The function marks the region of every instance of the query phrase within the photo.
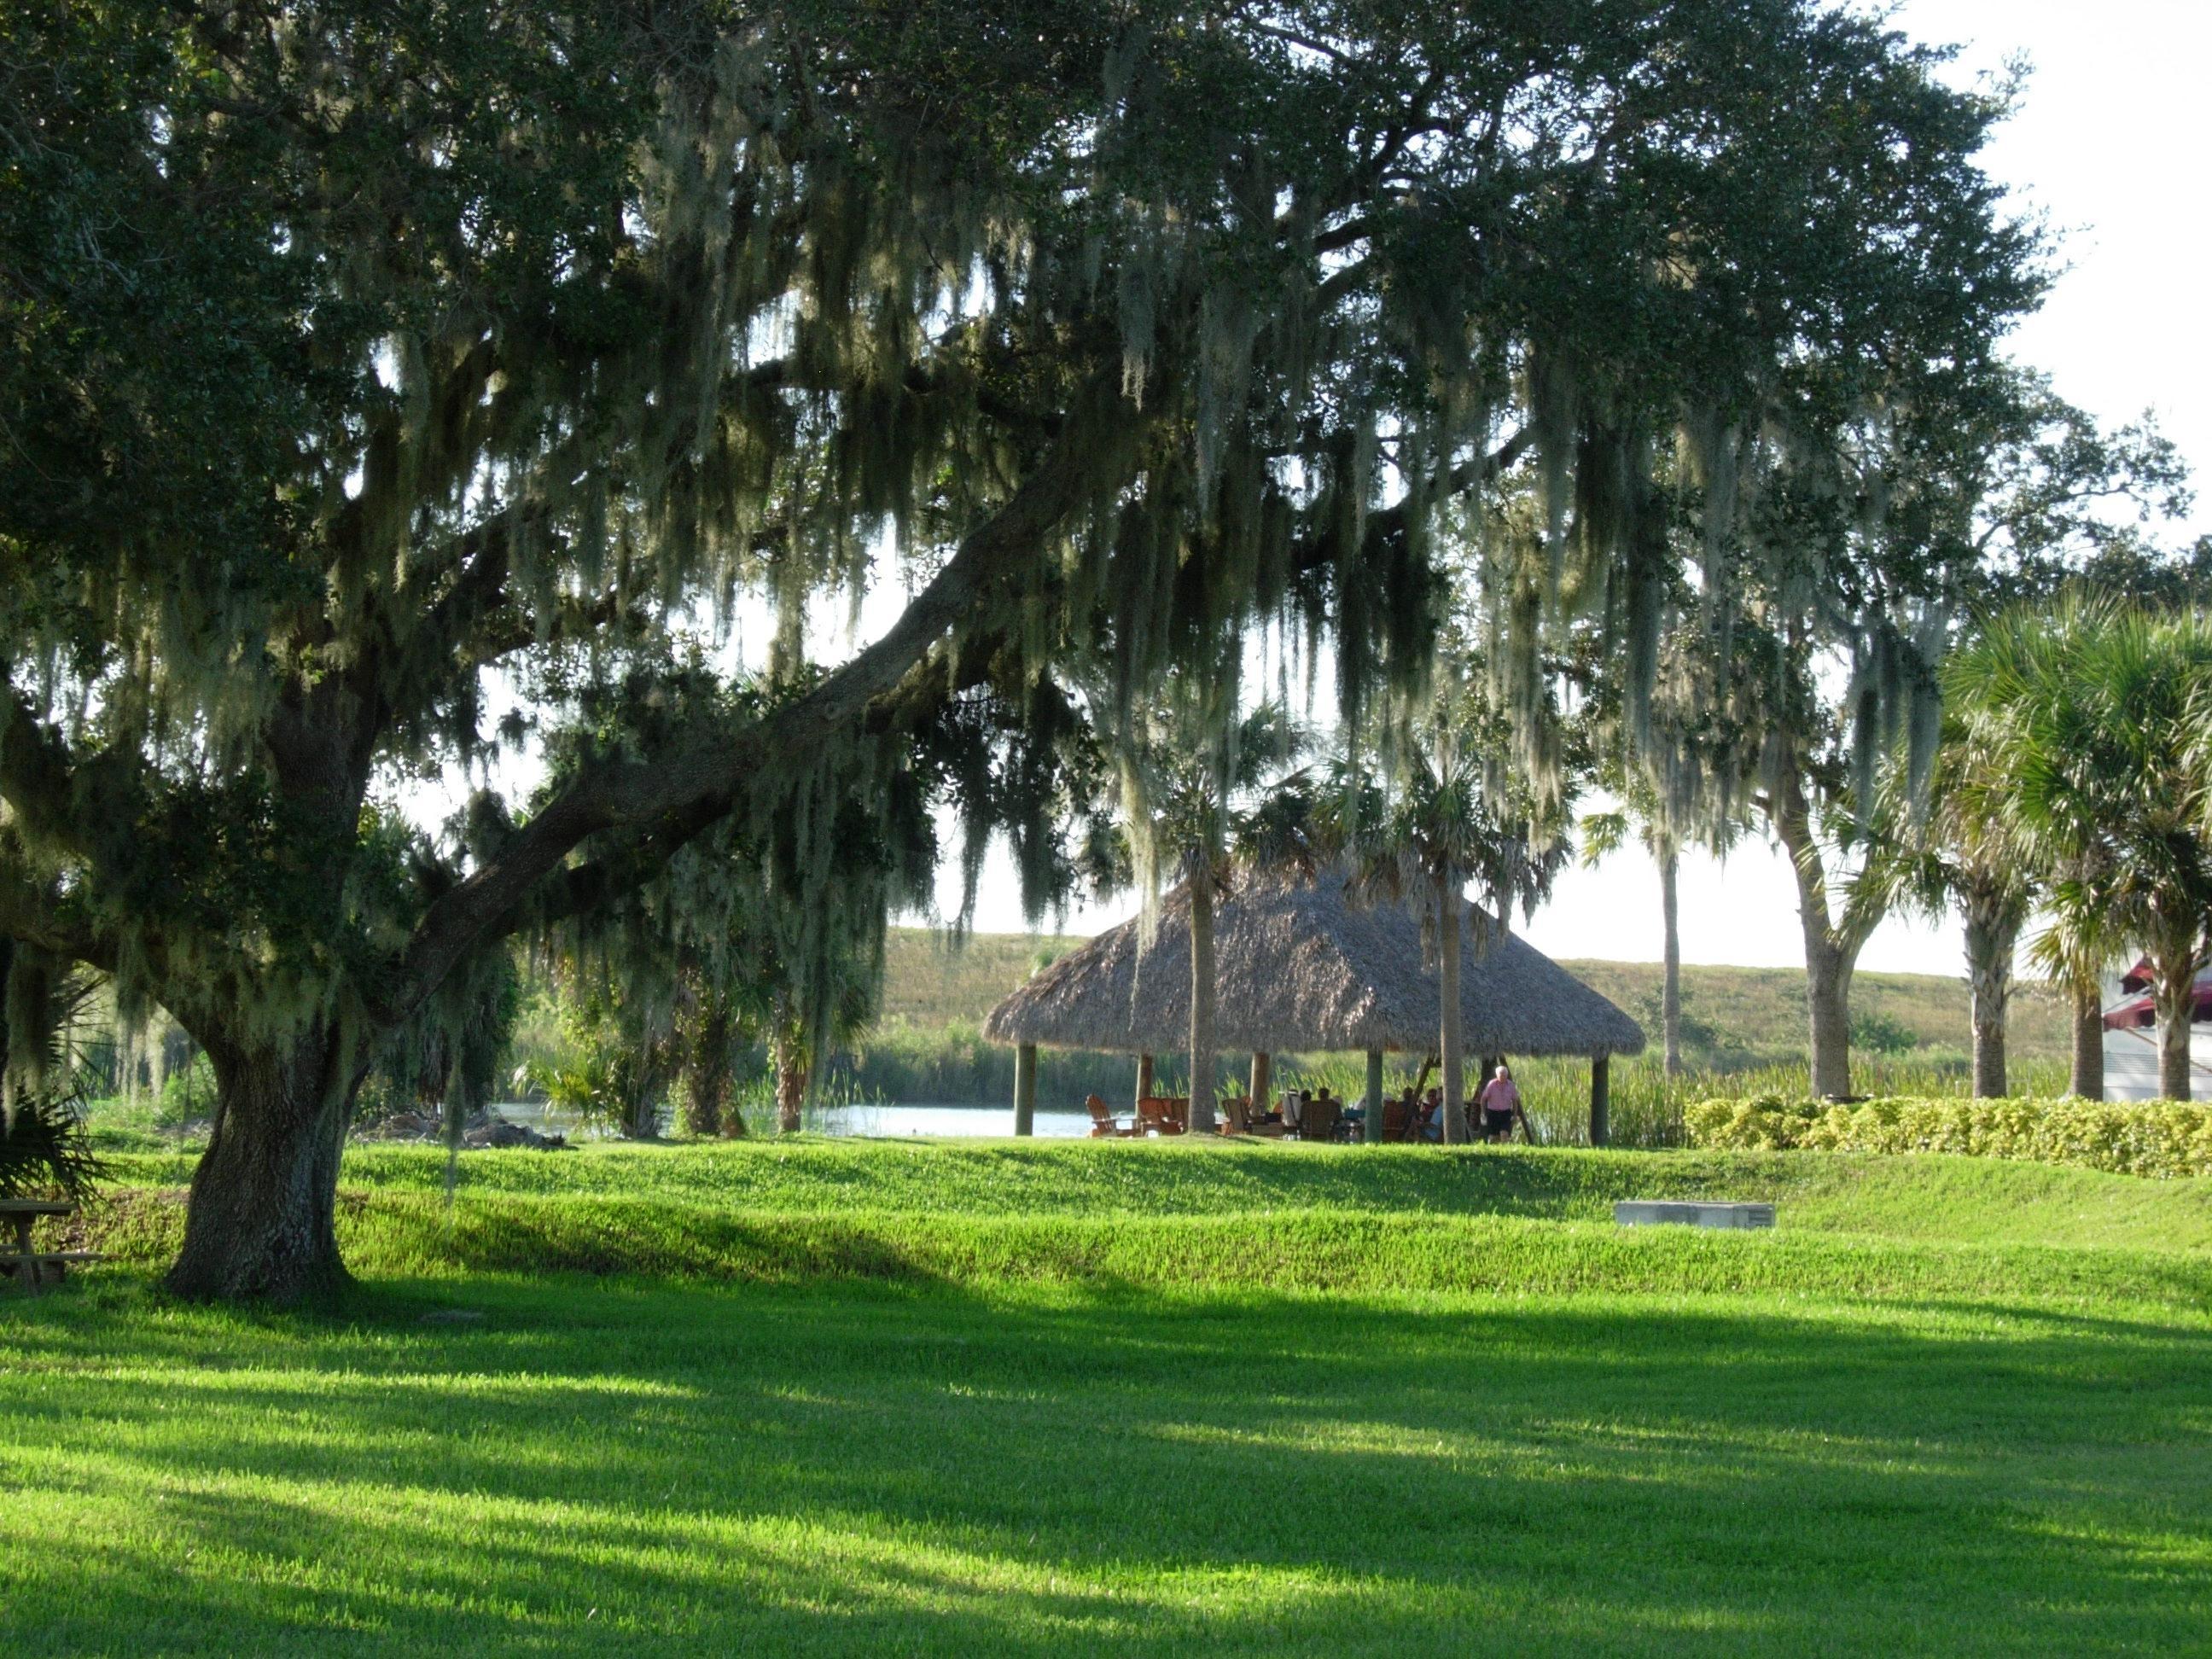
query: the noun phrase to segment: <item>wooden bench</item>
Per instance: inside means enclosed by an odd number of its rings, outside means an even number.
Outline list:
[[[98,1253],[84,1251],[51,1251],[33,1249],[31,1236],[34,1222],[43,1217],[69,1217],[77,1212],[77,1206],[70,1202],[22,1200],[0,1200],[0,1223],[13,1224],[14,1249],[0,1249],[0,1269],[30,1294],[37,1294],[45,1282],[60,1283],[69,1266],[98,1260]]]

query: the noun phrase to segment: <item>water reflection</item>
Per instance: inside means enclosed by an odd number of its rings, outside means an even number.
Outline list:
[[[1014,1133],[1012,1108],[941,1103],[838,1105],[809,1109],[803,1116],[806,1132],[835,1136],[873,1137],[1009,1137]],[[580,1127],[572,1115],[552,1110],[541,1102],[507,1102],[491,1109],[501,1118],[547,1133],[562,1132],[573,1139],[592,1139],[592,1130]],[[1090,1119],[1085,1113],[1039,1109],[1035,1115],[1034,1133],[1040,1138],[1080,1138],[1090,1133]],[[756,1133],[772,1129],[774,1122],[748,1120]]]

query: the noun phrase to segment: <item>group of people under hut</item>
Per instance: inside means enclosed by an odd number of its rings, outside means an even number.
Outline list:
[[[1364,1139],[1365,1107],[1334,1096],[1325,1084],[1315,1091],[1290,1090],[1263,1108],[1245,1096],[1222,1098],[1217,1125],[1218,1133],[1351,1142]],[[1188,1097],[1150,1096],[1139,1099],[1134,1121],[1125,1126],[1100,1096],[1086,1097],[1093,1138],[1132,1138],[1186,1133],[1189,1121]],[[1470,1127],[1475,1138],[1492,1142],[1509,1142],[1517,1124],[1524,1140],[1534,1141],[1522,1102],[1508,1066],[1501,1061],[1470,1106]],[[1403,1142],[1442,1141],[1443,1091],[1434,1086],[1421,1093],[1418,1082],[1382,1102],[1382,1140]]]

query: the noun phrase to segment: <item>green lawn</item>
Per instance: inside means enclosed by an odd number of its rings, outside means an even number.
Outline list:
[[[173,1237],[173,1165],[131,1159],[100,1236],[127,1258],[63,1295],[0,1306],[0,1649],[25,1653],[774,1652],[1879,1653],[2203,1651],[2212,1614],[2212,1182],[2154,1182],[1971,1160],[1271,1147],[811,1144],[474,1157],[447,1217],[436,1157],[380,1147],[349,1158],[343,1234],[363,1288],[319,1315],[242,1315],[167,1304],[142,1273]],[[1784,1225],[1771,1236],[1614,1231],[1601,1217],[1627,1192],[1774,1196]]]

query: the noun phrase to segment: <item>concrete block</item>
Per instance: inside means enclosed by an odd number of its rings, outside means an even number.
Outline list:
[[[1774,1206],[1768,1203],[1702,1202],[1662,1200],[1623,1200],[1614,1206],[1614,1220],[1620,1225],[1675,1224],[1726,1229],[1772,1228],[1775,1224]]]

